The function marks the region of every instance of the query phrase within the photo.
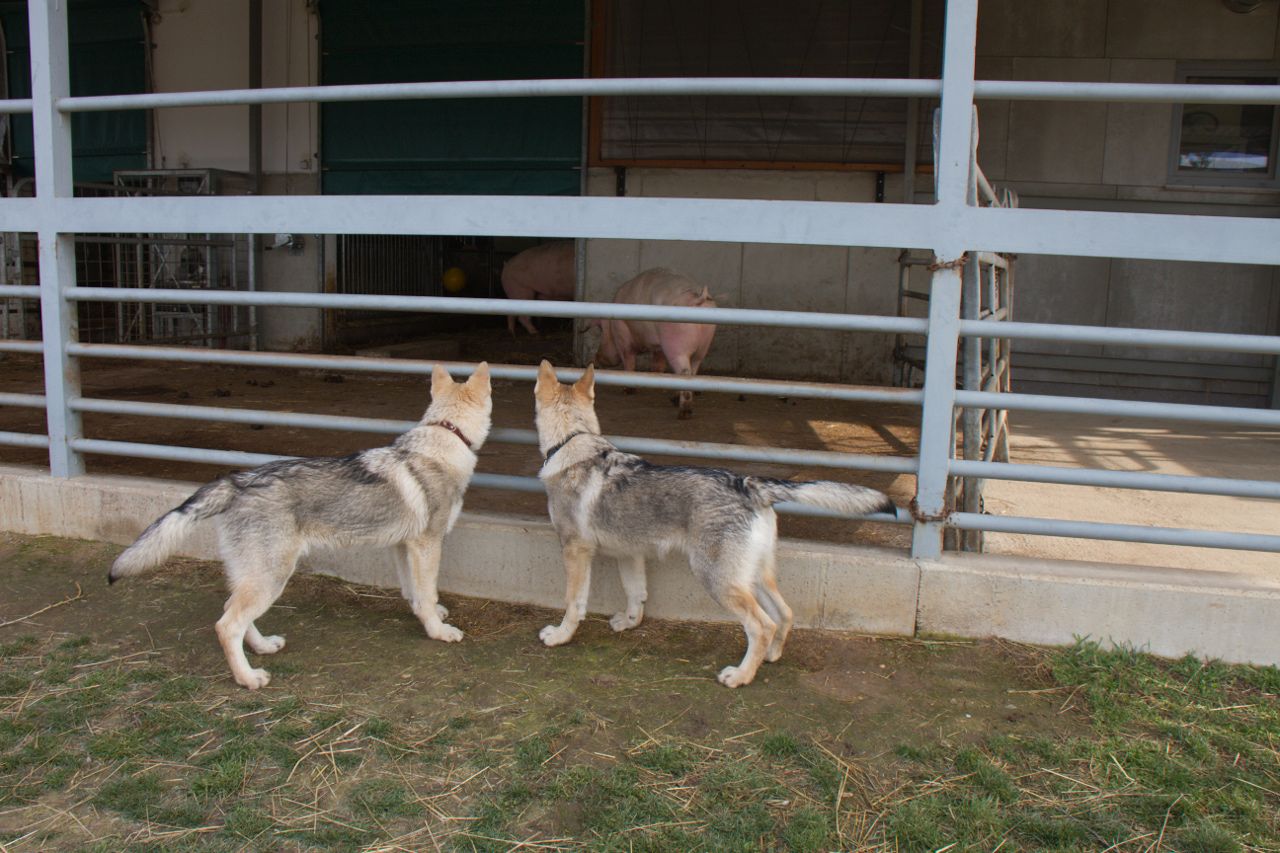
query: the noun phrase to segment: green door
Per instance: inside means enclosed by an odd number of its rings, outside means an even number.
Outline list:
[[[146,92],[145,32],[143,25],[144,6],[140,0],[72,0],[68,13],[71,89],[72,96],[107,94],[136,94]],[[113,170],[147,168],[147,116],[144,110],[116,112],[77,113],[72,118],[74,181],[111,183]],[[6,59],[11,99],[31,97],[29,29],[26,2],[0,1],[0,23],[3,27],[8,52]],[[34,174],[32,118],[29,114],[12,116],[12,165],[15,176],[26,177]]]
[[[331,103],[321,105],[322,192],[329,194],[578,194],[582,135],[582,102],[580,98],[512,98]],[[582,77],[583,71],[584,0],[386,0],[374,4],[359,0],[321,0],[321,82],[326,85],[365,83]]]

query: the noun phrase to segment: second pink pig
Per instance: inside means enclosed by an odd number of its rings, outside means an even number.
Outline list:
[[[603,366],[620,364],[627,370],[635,370],[636,355],[651,353],[653,371],[661,372],[669,367],[672,373],[685,376],[696,375],[711,345],[717,327],[713,324],[607,319],[596,322],[603,328],[597,359]],[[642,272],[621,286],[614,297],[615,303],[714,308],[716,304],[706,288],[687,276],[666,268],[654,268]],[[693,391],[684,390],[679,393],[679,419],[692,417]]]

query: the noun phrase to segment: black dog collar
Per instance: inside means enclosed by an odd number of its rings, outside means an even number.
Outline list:
[[[575,437],[589,433],[582,431],[575,431],[559,443],[550,448],[544,457],[544,462],[549,461],[552,457]]]

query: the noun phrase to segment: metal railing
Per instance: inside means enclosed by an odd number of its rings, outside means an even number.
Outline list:
[[[991,191],[975,177],[971,112],[975,98],[1158,102],[1182,101],[1280,104],[1280,87],[982,81],[973,78],[978,0],[948,1],[942,79],[602,79],[422,83],[82,97],[69,97],[66,6],[53,0],[30,0],[33,99],[0,102],[0,111],[33,113],[38,194],[32,199],[0,199],[0,230],[35,230],[39,236],[40,288],[10,288],[2,295],[40,297],[43,343],[0,341],[0,351],[44,353],[44,395],[4,395],[0,403],[45,407],[48,436],[0,433],[0,444],[48,448],[52,475],[79,475],[86,453],[247,465],[280,457],[264,454],[100,440],[83,436],[81,413],[98,412],[395,432],[403,422],[305,414],[146,404],[83,397],[77,365],[88,357],[426,373],[432,362],[77,343],[74,306],[81,302],[186,302],[189,293],[78,287],[70,261],[75,233],[199,233],[442,234],[752,242],[926,249],[934,256],[928,318],[731,309],[687,309],[615,304],[295,293],[206,293],[201,299],[214,304],[638,319],[926,335],[922,390],[600,372],[601,384],[768,394],[918,405],[922,411],[918,456],[874,456],[618,437],[624,449],[713,459],[762,460],[916,474],[912,514],[878,519],[913,524],[912,551],[921,558],[939,555],[945,529],[1025,533],[1280,551],[1280,536],[1181,530],[1045,518],[1002,517],[955,511],[949,500],[956,476],[1277,498],[1276,483],[1038,466],[954,457],[957,413],[974,409],[1064,411],[1278,427],[1280,413],[1215,407],[1058,398],[955,387],[957,358],[964,339],[1087,341],[1280,355],[1280,339],[1274,337],[1031,324],[962,315],[962,272],[975,251],[1280,264],[1280,221],[1261,218],[978,207],[972,193]],[[414,98],[606,96],[621,95],[780,95],[941,97],[934,203],[926,205],[659,198],[417,197],[71,198],[71,116],[78,112],[212,105]],[[481,473],[475,485],[525,490],[541,488],[534,479]],[[499,364],[494,376],[531,381],[534,368]],[[530,430],[495,430],[494,440],[529,444]],[[471,365],[451,363],[451,373],[468,373]]]

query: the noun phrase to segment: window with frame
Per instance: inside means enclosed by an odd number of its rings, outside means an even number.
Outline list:
[[[1277,186],[1277,144],[1280,139],[1280,111],[1273,105],[1186,102],[1175,106],[1170,171],[1170,178],[1173,183],[1254,186]],[[1236,85],[1275,85],[1280,82],[1280,70],[1272,67],[1217,65],[1183,68],[1179,74],[1179,82],[1198,84]]]

